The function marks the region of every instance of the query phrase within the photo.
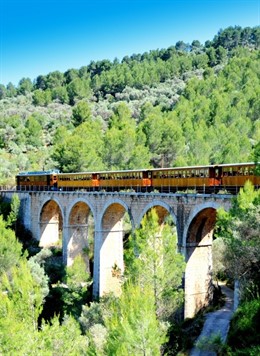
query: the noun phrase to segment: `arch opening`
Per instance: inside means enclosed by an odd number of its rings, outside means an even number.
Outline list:
[[[60,207],[55,201],[51,200],[46,202],[42,208],[40,215],[40,239],[39,246],[46,248],[54,247],[57,249],[62,250],[62,245],[63,223],[63,219]]]
[[[123,257],[124,245],[128,238],[129,234],[132,229],[132,223],[128,212],[124,206],[119,203],[112,203],[104,212],[101,223],[101,235],[100,262],[100,278],[99,295],[101,296],[112,291],[115,295],[119,295],[121,292],[122,277],[124,272],[124,262]]]
[[[212,272],[213,265],[212,264],[212,246],[214,229],[216,221],[216,209],[212,208],[205,208],[198,213],[191,222],[187,233],[186,244],[186,259],[185,282],[185,307],[184,318],[192,317],[202,308],[208,305],[212,298],[213,293]]]
[[[86,270],[92,277],[93,275],[94,251],[94,220],[92,212],[89,206],[84,202],[77,202],[72,208],[70,212],[69,218],[68,233],[67,256],[67,266],[71,266],[73,263],[76,257],[81,256],[86,264]]]

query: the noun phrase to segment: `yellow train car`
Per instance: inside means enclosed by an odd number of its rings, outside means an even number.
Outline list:
[[[52,190],[57,189],[58,179],[58,175],[59,171],[57,170],[53,170],[49,171],[41,171],[27,172],[23,172],[19,173],[16,177],[16,182],[17,190]]]
[[[123,171],[116,171],[104,172],[98,173],[97,177],[99,182],[99,188],[102,189],[111,191],[116,190],[130,189],[143,191],[145,187],[145,189],[151,186],[151,172],[147,170],[127,170]]]
[[[95,180],[94,174],[90,172],[83,172],[81,173],[60,173],[58,176],[58,188],[65,191],[68,190],[84,189],[89,190],[94,189],[98,184],[98,182],[96,178]]]
[[[219,165],[220,172],[221,176],[221,184],[224,188],[228,189],[231,187],[240,187],[244,186],[244,185],[247,180],[251,181],[254,186],[260,186],[260,176],[255,175],[255,164],[253,163],[239,163],[235,164],[225,164]]]
[[[186,189],[195,189],[199,186],[202,190],[205,187],[213,186],[217,186],[220,184],[219,179],[216,178],[215,174],[215,170],[214,166],[194,166],[190,167],[166,168],[152,170],[152,187],[161,191],[176,191]]]

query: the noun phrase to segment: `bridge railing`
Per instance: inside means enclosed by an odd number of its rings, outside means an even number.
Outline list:
[[[16,186],[2,185],[4,186],[0,186],[0,191],[16,191]]]
[[[14,188],[18,191],[52,191],[57,190],[50,186],[41,186],[29,185],[27,186],[18,186]]]

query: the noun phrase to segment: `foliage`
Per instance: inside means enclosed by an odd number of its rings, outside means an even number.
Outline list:
[[[241,304],[235,313],[231,321],[230,330],[227,342],[234,352],[236,350],[238,355],[257,355],[258,353],[254,353],[257,349],[257,347],[259,352],[260,336],[260,332],[259,327],[260,323],[260,302],[259,298],[249,301],[247,301]],[[241,350],[241,353],[238,351]]]
[[[11,267],[17,266],[21,257],[22,253],[22,245],[18,242],[14,233],[12,230],[7,228],[2,216],[0,216],[0,276],[4,273],[9,273],[9,271],[13,268]]]
[[[35,345],[35,355],[50,355],[48,356],[57,355],[85,355],[88,347],[88,342],[87,338],[81,335],[80,329],[78,324],[74,318],[70,317],[66,317],[63,321],[61,325],[60,324],[58,317],[54,317],[50,323],[45,323],[41,326],[41,330],[38,334],[37,345]]]
[[[251,183],[247,182],[234,201],[230,212],[225,212],[222,208],[218,213],[218,219],[217,224],[218,228],[217,233],[219,237],[222,237],[226,247],[223,254],[222,259],[224,265],[227,273],[231,278],[239,280],[241,284],[242,293],[244,298],[249,297],[250,293],[254,294],[259,292],[260,288],[259,284],[260,264],[259,258],[260,254],[259,233],[260,229],[260,218],[259,191],[255,190]],[[248,287],[254,286],[252,290]]]
[[[112,310],[111,316],[105,319],[105,324],[108,331],[108,335],[106,347],[107,354],[120,355],[132,354],[137,355],[151,354],[152,355],[160,355],[160,347],[166,340],[166,329],[159,322],[156,317],[154,300],[154,296],[150,289],[145,286],[143,288],[137,285],[127,284],[119,300],[115,300],[112,306]]]
[[[37,283],[40,288],[41,288],[42,296],[43,300],[49,293],[49,289],[48,285],[49,279],[47,275],[46,276],[45,271],[43,267],[44,262],[41,262],[42,258],[42,251],[44,251],[44,248],[43,250],[39,252],[39,253],[32,257],[28,260],[28,264],[30,268],[32,276]]]
[[[213,270],[212,272],[214,281],[215,280],[226,280],[227,278],[226,271],[226,267],[223,260],[223,256],[225,255],[226,251],[226,246],[225,242],[222,238],[218,238],[214,240],[213,241],[212,246],[213,266]]]
[[[168,320],[171,315],[181,306],[183,299],[182,289],[180,289],[183,274],[185,267],[183,256],[176,251],[176,233],[174,234],[171,227],[166,224],[161,225],[154,209],[143,218],[141,228],[136,230],[134,235],[129,238],[129,247],[126,253],[126,274],[132,282],[142,287],[146,287],[150,288],[155,300],[156,312],[157,317],[161,320]]]
[[[75,127],[86,121],[89,119],[91,115],[91,111],[88,105],[85,101],[81,101],[77,103],[72,110],[72,121]]]
[[[103,166],[102,161],[103,144],[102,139],[102,127],[101,122],[94,120],[89,120],[76,127],[72,134],[65,135],[64,140],[56,145],[53,152],[52,158],[57,162],[56,166],[63,172],[72,172],[102,169]]]
[[[260,141],[259,141],[254,148],[254,161],[256,164],[256,174],[259,175],[260,175]]]
[[[223,342],[220,334],[212,334],[210,338],[208,337],[204,337],[199,340],[196,344],[196,347],[201,350],[204,351],[218,353],[223,349]]]
[[[11,207],[10,205],[11,210],[7,218],[7,223],[6,221],[7,226],[13,226],[13,224],[17,222],[19,212],[20,204],[20,200],[18,195],[17,194],[13,194],[11,200]]]
[[[73,265],[66,268],[66,272],[64,284],[60,284],[57,288],[61,291],[61,299],[63,306],[63,311],[64,315],[71,315],[75,317],[79,317],[82,309],[82,305],[86,303],[90,298],[89,291],[89,287],[92,283],[89,275],[86,271],[86,265],[84,260],[79,254],[74,260]]]
[[[8,274],[4,272],[1,278],[1,288],[0,292],[4,297],[2,301],[0,319],[9,319],[12,314],[13,322],[17,321],[26,325],[32,330],[36,330],[38,325],[38,318],[42,309],[43,297],[41,288],[31,273],[30,268],[26,260],[24,258],[19,261],[19,265],[11,268]]]

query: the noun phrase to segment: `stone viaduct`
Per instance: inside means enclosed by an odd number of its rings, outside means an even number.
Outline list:
[[[176,226],[178,241],[177,249],[185,256],[186,264],[184,279],[185,300],[184,317],[192,317],[203,305],[207,304],[211,285],[213,232],[216,219],[216,210],[220,207],[229,210],[231,203],[231,195],[213,195],[145,193],[67,192],[54,191],[39,192],[31,191],[29,192],[17,192],[21,202],[20,216],[25,227],[32,232],[33,237],[38,240],[41,247],[48,247],[56,244],[59,240],[62,245],[63,262],[67,265],[71,265],[76,256],[89,249],[90,235],[93,237],[94,249],[93,284],[93,295],[101,296],[110,291],[117,293],[120,291],[120,275],[124,270],[123,251],[125,216],[127,216],[130,229],[138,228],[143,217],[151,208],[155,208],[161,222],[168,214]],[[2,198],[10,200],[13,192],[1,192]],[[115,269],[120,272],[115,274]]]

